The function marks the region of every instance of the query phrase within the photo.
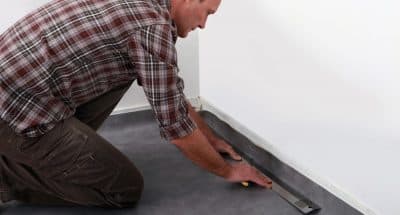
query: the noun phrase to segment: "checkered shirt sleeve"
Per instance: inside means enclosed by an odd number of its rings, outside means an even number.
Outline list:
[[[183,92],[184,86],[184,81],[178,74],[177,57],[171,26],[167,24],[161,24],[144,27],[133,36],[129,44],[129,52],[136,71],[138,75],[138,79],[139,85],[141,85],[154,113],[160,129],[161,137],[167,140],[171,140],[183,137],[193,132],[197,126],[188,113],[188,105]]]

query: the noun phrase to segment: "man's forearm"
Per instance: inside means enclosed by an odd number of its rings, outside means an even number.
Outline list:
[[[210,142],[212,144],[216,139],[217,138],[209,127],[199,115],[194,109],[190,103],[191,102],[187,101],[188,105],[189,113],[190,117],[194,120],[198,127],[201,131],[206,137]]]
[[[179,139],[172,140],[172,143],[178,147],[184,154],[187,157],[199,166],[219,176],[226,178],[228,177],[232,170],[232,166],[224,160],[221,156],[211,145],[207,139],[200,130],[201,129],[196,128],[193,133],[189,135]]]

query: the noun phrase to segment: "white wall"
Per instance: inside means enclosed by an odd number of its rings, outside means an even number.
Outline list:
[[[185,80],[185,87],[184,94],[190,99],[197,98],[199,95],[199,77],[198,54],[198,32],[193,32],[186,40],[179,39],[177,43],[178,58],[178,62],[180,69],[180,76]],[[34,9],[50,1],[48,0],[15,0],[13,1],[4,1],[0,2],[0,32],[4,31],[15,22]],[[147,100],[141,87],[138,86],[136,80],[132,86],[125,95],[115,109],[114,112],[123,112],[144,107],[149,105]]]
[[[212,104],[240,122],[266,141],[261,146],[268,150],[279,152],[282,159],[314,180],[350,204],[368,214],[400,214],[400,206],[397,202],[396,194],[400,192],[400,172],[396,170],[400,159],[398,155],[400,148],[400,73],[400,50],[399,5],[398,1],[380,1],[376,0],[356,1],[343,0],[335,1],[258,0],[248,1],[227,0],[223,2],[217,14],[209,18],[206,30],[200,33],[200,95]]]

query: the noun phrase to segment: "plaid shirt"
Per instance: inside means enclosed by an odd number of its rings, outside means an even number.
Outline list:
[[[170,4],[168,0],[53,0],[29,14],[5,31],[0,37],[0,116],[16,133],[26,137],[36,137],[44,134],[53,128],[57,122],[73,116],[78,106],[118,86],[131,83],[136,79],[143,89],[160,128],[160,133],[163,138],[169,140],[185,136],[191,133],[197,126],[188,114],[187,103],[183,92],[184,82],[178,75],[177,59],[175,44],[177,38],[176,27],[170,17],[169,10]]]

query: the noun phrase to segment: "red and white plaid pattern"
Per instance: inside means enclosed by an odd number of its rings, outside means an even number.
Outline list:
[[[176,27],[168,15],[169,0],[53,0],[29,14],[9,28],[0,37],[0,117],[18,134],[28,137],[37,137],[52,129],[57,122],[72,116],[78,106],[116,87],[138,80],[138,84],[142,86],[160,127],[160,133],[163,138],[169,140],[185,136],[193,131],[197,127],[194,121],[189,117],[187,105],[183,92],[184,82],[178,75],[177,59],[175,44],[177,38]]]

